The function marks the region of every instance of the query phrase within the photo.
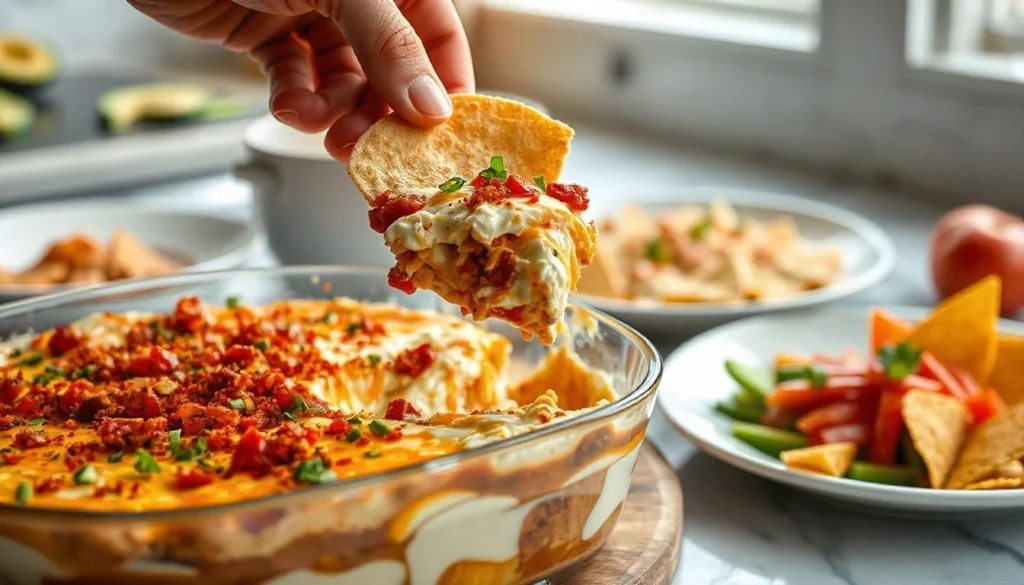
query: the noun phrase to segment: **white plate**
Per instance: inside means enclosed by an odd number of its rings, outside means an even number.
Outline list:
[[[0,267],[9,270],[22,270],[34,265],[52,243],[76,233],[86,234],[106,242],[115,229],[124,228],[151,247],[174,256],[187,258],[191,263],[182,270],[191,271],[223,270],[242,266],[258,249],[258,238],[254,229],[244,223],[214,216],[161,209],[127,202],[106,201],[102,202],[58,202],[14,208],[0,212]],[[26,286],[0,285],[0,303],[36,295],[58,292],[83,285]]]
[[[968,516],[981,513],[1024,509],[1024,490],[988,491],[934,490],[883,485],[802,473],[789,470],[777,459],[762,453],[731,436],[731,419],[714,411],[714,404],[733,395],[738,387],[723,368],[726,358],[750,364],[770,365],[775,352],[784,351],[797,353],[840,352],[849,348],[866,350],[868,342],[868,307],[830,307],[804,311],[755,317],[722,326],[698,336],[678,349],[667,359],[659,400],[667,416],[682,433],[710,455],[744,470],[838,502],[889,515],[928,516]],[[896,308],[895,313],[909,319],[920,319],[928,312],[924,309]],[[1024,324],[1000,321],[1002,331],[1024,334]]]
[[[686,204],[707,204],[716,199],[727,201],[734,206],[738,214],[764,221],[783,215],[792,216],[803,238],[837,247],[842,251],[844,271],[841,280],[829,286],[790,297],[763,301],[739,301],[727,303],[694,303],[690,304],[621,300],[588,295],[575,295],[576,299],[617,317],[647,334],[693,334],[732,320],[770,311],[811,306],[844,298],[862,291],[882,281],[893,269],[896,257],[894,243],[876,224],[860,216],[836,207],[801,198],[770,193],[719,188],[701,188],[684,192],[670,201],[630,201],[652,214],[662,213]],[[613,214],[615,210],[604,209],[603,216]]]

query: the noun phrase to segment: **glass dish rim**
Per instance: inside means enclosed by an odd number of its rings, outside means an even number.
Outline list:
[[[663,372],[663,360],[652,342],[625,323],[599,310],[583,304],[570,302],[569,308],[583,309],[637,347],[648,360],[648,368],[642,380],[620,399],[579,416],[554,423],[535,431],[392,470],[331,483],[312,485],[303,489],[224,504],[174,509],[133,512],[110,512],[49,507],[24,506],[17,504],[0,504],[0,516],[17,522],[36,521],[69,521],[78,522],[99,521],[116,523],[177,521],[253,511],[275,506],[287,500],[305,501],[329,496],[333,493],[370,487],[376,484],[386,484],[418,473],[430,473],[548,437],[569,428],[609,419],[644,400],[658,388]],[[349,265],[297,265],[284,267],[252,268],[186,273],[155,277],[127,279],[112,283],[93,285],[17,301],[0,305],[0,321],[34,312],[54,310],[69,304],[88,300],[99,295],[113,295],[145,291],[158,292],[161,287],[207,284],[232,278],[247,277],[263,278],[316,276],[322,278],[347,274],[380,275],[382,283],[386,282],[386,268]]]

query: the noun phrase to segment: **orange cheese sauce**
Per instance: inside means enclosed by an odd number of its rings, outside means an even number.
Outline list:
[[[460,451],[475,430],[472,425],[441,431],[431,415],[448,412],[494,411],[512,406],[503,383],[510,342],[462,320],[433,313],[344,300],[282,302],[263,307],[244,307],[231,298],[225,307],[208,306],[184,297],[170,314],[97,315],[58,329],[0,344],[0,503],[108,511],[138,511],[224,504],[385,471]]]

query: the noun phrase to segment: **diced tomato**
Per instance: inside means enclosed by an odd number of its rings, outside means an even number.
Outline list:
[[[176,303],[174,312],[171,317],[170,322],[173,329],[179,333],[184,334],[197,331],[201,326],[204,320],[201,301],[195,296],[183,297]]]
[[[0,404],[12,405],[22,392],[22,388],[20,382],[13,378],[0,378]]]
[[[932,354],[928,352],[923,352],[921,359],[921,363],[919,371],[919,376],[936,381],[941,385],[941,391],[960,400],[964,400],[967,396],[967,394],[960,383],[944,365]]]
[[[812,445],[817,445],[840,442],[852,442],[862,446],[868,444],[871,434],[871,430],[868,424],[864,423],[849,423],[851,424],[840,425],[824,428],[812,433],[809,437],[809,443]]]
[[[348,434],[351,430],[351,424],[344,419],[334,419],[324,433],[329,436],[343,436]]]
[[[500,179],[492,178],[486,178],[479,175],[473,179],[470,184],[474,189],[478,189],[484,187],[499,187],[503,185]]]
[[[252,347],[236,345],[227,349],[221,361],[227,365],[237,365],[244,368],[253,363],[256,359],[256,355],[255,351]]]
[[[902,393],[895,391],[882,392],[870,442],[868,454],[870,462],[882,465],[893,465],[896,459],[896,455],[901,435],[904,429],[904,424],[902,416]]]
[[[959,383],[964,392],[965,395],[972,396],[980,393],[982,389],[971,373],[962,368],[956,367],[949,368],[950,373]]]
[[[427,198],[421,195],[393,195],[388,192],[384,192],[374,200],[372,209],[368,212],[370,228],[379,233],[383,233],[397,220],[417,212],[426,206]]]
[[[505,182],[505,186],[512,195],[531,195],[533,194],[529,188],[525,184],[521,178],[515,175],[509,175]]]
[[[225,477],[229,477],[235,473],[243,471],[259,471],[264,469],[263,455],[267,447],[267,442],[255,428],[249,428],[240,438],[233,454],[230,466]]]
[[[410,278],[409,278],[396,266],[391,269],[388,274],[388,283],[391,287],[410,295],[416,292],[417,288]]]
[[[192,489],[213,483],[216,476],[212,471],[206,470],[197,467],[187,470],[178,469],[175,479],[175,487],[179,489]]]
[[[774,406],[787,411],[804,411],[828,404],[839,402],[855,401],[873,389],[864,376],[830,377],[823,388],[813,388],[810,382],[806,380],[795,380],[778,385],[765,402],[770,406]]]
[[[152,377],[158,376],[172,372],[178,364],[177,357],[172,353],[155,346],[153,346],[145,357],[134,358],[130,362],[128,368],[133,376]]]
[[[80,339],[73,331],[66,327],[56,327],[48,343],[48,348],[51,354],[60,355],[72,350],[80,344]]]
[[[881,348],[890,345],[896,345],[904,341],[910,334],[913,328],[910,324],[884,309],[875,307],[870,312],[870,335],[872,355],[876,355]]]
[[[404,399],[399,398],[391,401],[386,409],[385,418],[389,420],[401,421],[404,420],[407,415],[421,416],[420,412],[416,409]]]
[[[1007,407],[1001,396],[994,389],[986,389],[968,397],[964,402],[965,406],[973,424],[979,424],[994,417],[1006,412]]]
[[[14,408],[14,413],[23,416],[33,416],[40,413],[40,405],[38,400],[30,396],[27,396],[18,401]]]
[[[586,211],[589,206],[588,193],[588,188],[575,184],[549,183],[546,187],[546,195],[560,201],[568,207],[571,211],[578,212]]]
[[[874,411],[873,405],[867,400],[853,402],[843,402],[825,405],[812,410],[797,419],[795,426],[801,433],[808,434],[823,428],[856,422],[866,422]]]

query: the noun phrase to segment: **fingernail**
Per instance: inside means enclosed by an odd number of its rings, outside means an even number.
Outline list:
[[[451,111],[451,103],[446,94],[434,79],[427,75],[422,75],[413,81],[408,90],[411,103],[416,110],[424,116],[434,118],[448,116]]]
[[[280,121],[291,126],[296,126],[301,124],[301,119],[297,111],[291,110],[281,110],[274,112],[275,117]]]

